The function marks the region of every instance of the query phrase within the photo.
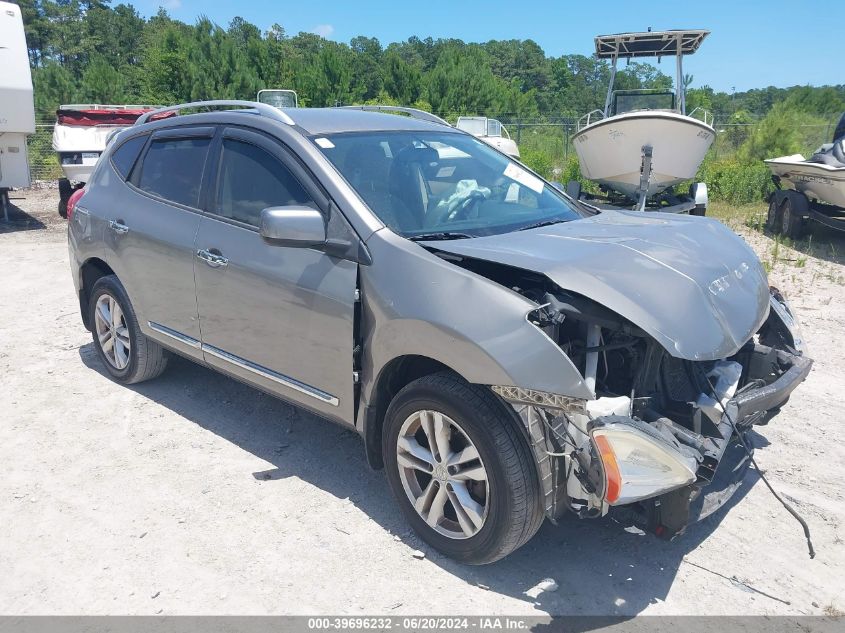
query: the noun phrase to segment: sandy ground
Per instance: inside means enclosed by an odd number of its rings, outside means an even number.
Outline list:
[[[771,279],[789,293],[816,362],[814,371],[771,425],[759,428],[757,459],[774,484],[803,514],[811,527],[818,557],[809,561],[800,527],[775,501],[752,470],[731,504],[672,543],[625,532],[611,522],[566,520],[558,528],[547,523],[528,545],[498,564],[479,568],[460,566],[423,546],[408,529],[390,495],[383,473],[369,471],[358,436],[194,364],[177,358],[162,378],[129,389],[106,378],[79,317],[68,268],[64,222],[56,214],[56,191],[13,192],[13,223],[0,226],[0,587],[0,614],[526,614],[833,614],[845,609],[845,548],[843,544],[845,453],[842,443],[845,331],[844,243],[841,237],[821,234],[809,255],[781,248],[772,259],[772,241],[761,234],[743,231],[764,259],[775,261]],[[531,588],[547,576],[556,580],[560,589],[530,598]],[[426,552],[422,561],[411,555],[417,548]]]

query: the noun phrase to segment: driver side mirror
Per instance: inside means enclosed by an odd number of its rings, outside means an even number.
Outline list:
[[[321,212],[308,206],[296,205],[265,208],[261,213],[260,236],[277,244],[292,247],[308,248],[325,244],[327,239],[325,221]]]

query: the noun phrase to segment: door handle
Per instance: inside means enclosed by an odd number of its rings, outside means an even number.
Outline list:
[[[197,251],[197,257],[205,262],[210,266],[214,268],[224,267],[228,264],[229,260],[220,254],[212,252],[211,250],[202,249]]]
[[[123,224],[121,220],[112,220],[108,223],[111,230],[120,235],[125,234],[129,232],[129,227]]]

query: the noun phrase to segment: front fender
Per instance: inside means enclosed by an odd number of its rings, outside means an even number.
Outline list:
[[[388,230],[380,230],[368,242],[374,265],[361,267],[361,285],[364,308],[363,314],[362,397],[368,403],[380,370],[393,359],[406,355],[424,356],[442,363],[472,383],[509,385],[586,399],[592,397],[579,371],[557,345],[527,319],[528,313],[537,308],[537,304],[495,282],[445,261],[417,245],[397,236]]]

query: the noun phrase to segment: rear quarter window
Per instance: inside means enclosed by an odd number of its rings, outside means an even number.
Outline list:
[[[192,207],[198,207],[201,182],[207,153],[211,142],[211,138],[154,139],[144,157],[137,186],[142,190],[169,201]]]
[[[114,151],[111,156],[111,160],[114,167],[124,180],[128,178],[131,171],[147,139],[147,135],[143,135],[127,140]]]

